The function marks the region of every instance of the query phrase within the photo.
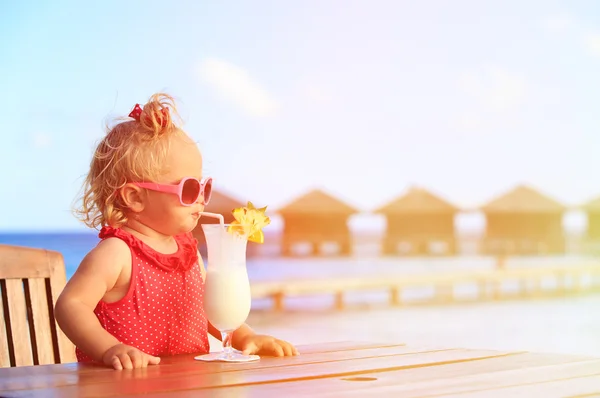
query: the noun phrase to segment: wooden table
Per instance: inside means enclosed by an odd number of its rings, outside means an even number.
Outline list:
[[[38,366],[0,369],[0,397],[118,397],[142,395],[149,397],[284,397],[297,396],[320,397],[429,397],[450,396],[473,397],[600,397],[600,359],[582,356],[425,347],[418,347],[352,342],[339,342],[298,347],[301,353],[298,357],[276,358],[263,357],[259,362],[238,364],[198,362],[191,355],[163,358],[162,364],[143,369],[118,371],[96,366],[72,364]]]

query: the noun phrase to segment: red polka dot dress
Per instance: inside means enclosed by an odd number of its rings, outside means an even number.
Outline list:
[[[132,269],[130,285],[126,295],[120,300],[113,303],[99,302],[94,311],[102,327],[118,339],[121,343],[133,346],[148,354],[156,356],[165,356],[189,353],[205,354],[209,352],[209,344],[207,332],[207,322],[203,305],[204,286],[197,253],[197,240],[190,234],[175,236],[179,250],[173,254],[167,255],[157,252],[131,234],[119,228],[104,227],[98,236],[102,239],[116,237],[127,243],[131,250],[132,258]],[[79,362],[93,361],[77,347],[76,354]]]

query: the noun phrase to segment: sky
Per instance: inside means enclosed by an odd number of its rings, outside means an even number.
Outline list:
[[[176,96],[185,123],[183,128],[197,141],[204,158],[204,174],[214,177],[216,188],[275,210],[314,187],[321,187],[367,213],[398,196],[415,183],[463,207],[473,208],[524,182],[573,207],[600,195],[600,1],[364,0],[248,1],[94,1],[25,1],[0,3],[0,176],[3,183],[0,198],[0,231],[33,230],[77,230],[86,228],[70,214],[97,142],[105,135],[105,122],[124,115],[155,92],[164,91]]]

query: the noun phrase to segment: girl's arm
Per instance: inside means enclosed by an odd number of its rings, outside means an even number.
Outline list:
[[[56,302],[55,311],[55,316],[59,325],[69,339],[84,352],[96,361],[103,362],[103,354],[112,347],[120,343],[119,341],[102,327],[93,311],[98,303],[116,284],[126,264],[131,263],[131,253],[125,242],[116,238],[110,238],[101,242],[85,257],[75,273],[70,279]]]
[[[289,342],[267,335],[256,334],[250,326],[245,323],[234,331],[232,338],[232,347],[247,354],[252,354],[276,356],[289,356],[298,355],[298,350]],[[209,333],[222,342],[221,334],[209,321],[208,326]]]

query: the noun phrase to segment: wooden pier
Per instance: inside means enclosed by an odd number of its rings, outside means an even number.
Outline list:
[[[600,265],[596,265],[508,268],[500,269],[460,271],[367,277],[347,277],[318,279],[291,280],[271,282],[253,282],[251,286],[253,299],[272,299],[274,310],[283,311],[287,297],[323,295],[332,294],[335,298],[335,308],[341,310],[345,308],[344,297],[347,293],[360,292],[388,292],[390,305],[397,306],[421,303],[443,304],[464,301],[482,301],[516,299],[532,299],[581,294],[600,291]],[[405,292],[423,290],[431,292],[425,298],[415,299],[407,298]],[[475,294],[461,296],[457,291],[461,288],[471,288]]]

